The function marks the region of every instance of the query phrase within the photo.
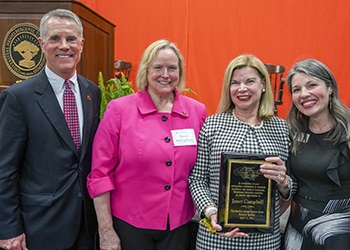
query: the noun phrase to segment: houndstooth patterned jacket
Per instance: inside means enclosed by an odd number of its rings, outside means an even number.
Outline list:
[[[255,153],[279,156],[282,160],[287,161],[290,143],[289,132],[289,127],[286,121],[277,117],[273,117],[258,126],[252,126],[236,119],[230,111],[225,113],[217,114],[207,117],[199,135],[197,160],[194,168],[189,178],[190,190],[198,211],[200,213],[210,204],[218,205],[218,200],[220,169],[221,152]],[[280,249],[280,228],[279,224],[280,212],[278,192],[276,192],[275,205],[274,232],[271,234],[262,234],[250,233],[248,238],[242,237],[231,238],[221,237],[216,234],[210,232],[201,223],[198,231],[196,247],[201,250],[248,249],[267,250]]]

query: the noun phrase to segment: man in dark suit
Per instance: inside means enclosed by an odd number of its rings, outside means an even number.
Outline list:
[[[94,83],[76,73],[76,67],[80,60],[84,42],[82,25],[78,17],[70,11],[58,9],[45,14],[40,23],[40,35],[39,42],[47,60],[45,69],[36,76],[14,85],[3,91],[0,96],[0,247],[6,249],[28,249],[32,250],[45,249],[93,249],[93,241],[97,227],[96,219],[92,201],[88,194],[86,186],[86,179],[91,167],[91,154],[92,142],[99,120],[100,90]],[[66,116],[67,103],[64,98],[67,88],[73,95],[75,116],[70,122]],[[76,131],[72,133],[71,124],[72,120],[76,123]],[[69,79],[69,87],[64,83]]]

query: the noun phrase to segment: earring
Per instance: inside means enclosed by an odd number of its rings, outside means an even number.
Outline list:
[[[332,104],[333,100],[332,102],[333,97],[332,92],[329,96],[329,103],[328,107],[329,105],[329,110],[332,110],[333,106]]]
[[[264,94],[266,90],[264,89],[266,88],[262,89],[262,91]]]

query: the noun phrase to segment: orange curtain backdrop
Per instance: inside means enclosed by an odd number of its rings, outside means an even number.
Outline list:
[[[175,42],[183,52],[186,62],[187,86],[195,91],[198,95],[188,94],[194,98],[206,104],[209,115],[215,112],[220,99],[222,82],[225,69],[230,60],[242,53],[251,53],[257,55],[264,63],[279,64],[284,65],[287,70],[299,59],[311,57],[321,60],[332,70],[339,85],[341,99],[350,106],[349,62],[350,58],[350,1],[346,0],[331,1],[327,0],[267,0],[263,1],[253,0],[206,0],[178,0],[174,1],[154,0],[80,0],[110,21],[116,24],[115,58],[133,62],[131,81],[134,81],[138,65],[144,49],[152,42],[158,39],[165,38]],[[284,89],[283,105],[278,107],[279,116],[285,117],[291,105],[290,95],[286,85]]]

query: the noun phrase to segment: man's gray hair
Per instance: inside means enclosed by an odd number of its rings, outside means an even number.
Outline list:
[[[42,18],[40,22],[40,37],[44,40],[46,40],[47,27],[47,23],[49,19],[53,18],[64,19],[69,19],[74,20],[78,27],[79,37],[81,40],[83,37],[83,27],[81,22],[79,18],[76,14],[69,10],[65,9],[55,9],[45,14]]]

